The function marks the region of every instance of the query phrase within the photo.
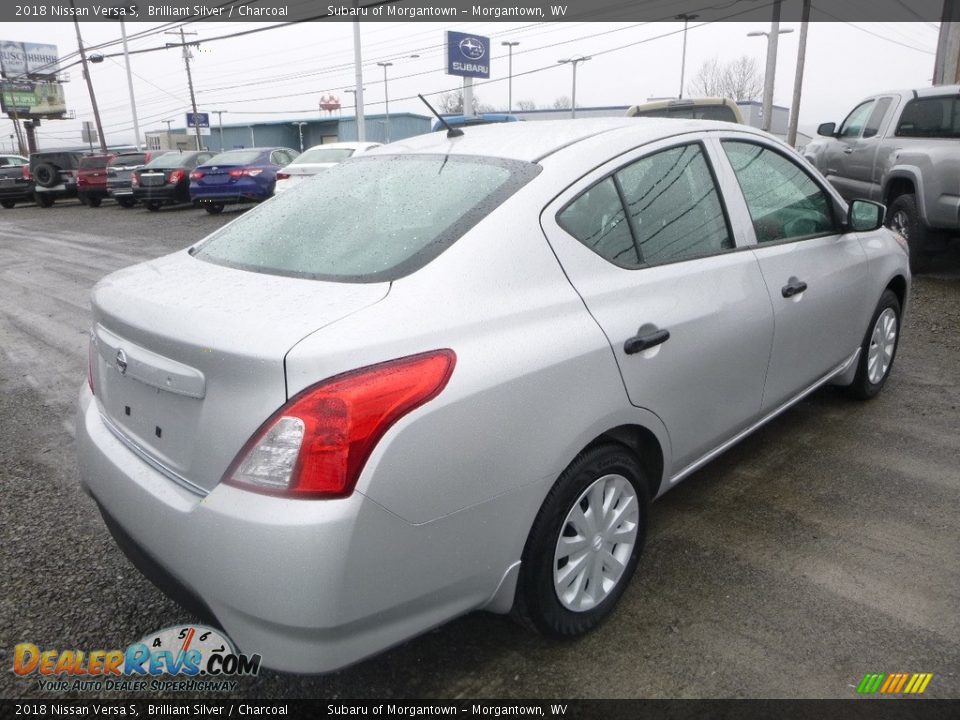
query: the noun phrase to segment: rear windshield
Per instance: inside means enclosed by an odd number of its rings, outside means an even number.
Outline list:
[[[78,167],[82,169],[89,169],[102,168],[106,166],[108,161],[106,156],[91,156],[87,157],[84,157],[80,159]]]
[[[169,152],[156,157],[144,166],[147,168],[170,169],[188,166],[191,161],[196,157],[197,153],[193,152],[189,153]]]
[[[362,156],[337,166],[308,183],[303,183],[279,195],[214,233],[194,251],[195,256],[215,263],[267,273],[349,282],[376,282],[395,279],[415,271],[433,259],[538,173],[538,165],[518,161],[466,156],[403,155],[399,156]]]
[[[216,155],[204,163],[207,165],[238,165],[252,163],[262,156],[263,151],[255,150],[240,150],[238,151],[229,151],[222,153]]]
[[[716,120],[736,123],[737,119],[733,112],[728,106],[721,104],[710,105],[690,105],[670,106],[646,110],[641,109],[637,112],[636,117],[662,117],[684,119],[693,119]]]
[[[109,161],[109,167],[121,166],[119,167],[142,165],[145,160],[145,154],[141,153],[139,154],[126,154],[118,156]]]
[[[296,159],[293,164],[316,163],[337,163],[347,159],[354,154],[355,150],[350,148],[319,148],[317,149],[307,150]]]
[[[896,131],[896,136],[904,137],[955,138],[960,137],[960,99],[953,97],[943,97],[939,98],[927,98],[911,100],[905,107],[901,115]]]

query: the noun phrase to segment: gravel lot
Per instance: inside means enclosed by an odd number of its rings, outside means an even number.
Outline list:
[[[960,362],[960,252],[952,253],[941,272],[917,278],[894,372],[881,396],[868,404],[849,401],[832,389],[823,389],[693,476],[652,508],[652,531],[636,577],[611,623],[575,642],[557,643],[523,632],[505,618],[476,612],[357,666],[329,676],[297,676],[267,672],[239,684],[236,697],[825,697],[850,698],[865,672],[933,672],[926,696],[960,698]],[[31,641],[42,648],[122,648],[153,630],[193,620],[135,571],[111,540],[93,504],[77,487],[73,417],[76,394],[85,376],[90,287],[113,269],[187,246],[237,215],[233,210],[217,218],[189,208],[150,213],[106,203],[97,210],[64,200],[47,211],[26,205],[0,212],[0,558],[4,572],[0,606],[0,667],[11,668],[14,644]],[[1,672],[0,697],[50,697],[29,681]]]

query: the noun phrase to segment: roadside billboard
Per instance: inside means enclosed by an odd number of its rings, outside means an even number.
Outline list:
[[[489,79],[490,75],[490,41],[488,37],[452,31],[447,31],[447,59],[446,74],[465,77]]]
[[[59,60],[57,45],[13,41],[7,40],[0,40],[0,72],[3,78],[15,80],[52,78],[56,74]]]
[[[62,118],[66,113],[66,103],[61,83],[38,80],[31,80],[20,82],[1,80],[0,85],[0,111],[12,116],[16,115],[22,119],[31,118],[46,118],[55,119]]]

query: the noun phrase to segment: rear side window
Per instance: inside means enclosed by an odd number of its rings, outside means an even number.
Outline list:
[[[268,273],[349,282],[375,282],[392,280],[416,271],[443,251],[539,172],[539,166],[530,163],[472,156],[388,155],[366,156],[336,166],[309,183],[301,183],[217,231],[193,251],[195,257],[223,265]]]
[[[655,153],[634,162],[589,189],[561,211],[557,219],[562,228],[610,262],[628,268],[683,260],[715,253],[734,247],[711,170],[699,144],[690,144]]]
[[[797,163],[776,152],[754,143],[724,140],[722,144],[734,170],[750,212],[758,244],[804,238],[838,231],[834,223],[830,200],[826,194]]]
[[[953,97],[913,99],[907,104],[902,113],[895,134],[901,137],[940,137],[955,138],[960,137],[960,99]]]

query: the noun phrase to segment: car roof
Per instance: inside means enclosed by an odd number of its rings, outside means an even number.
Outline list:
[[[365,141],[363,142],[341,142],[320,144],[309,147],[304,150],[304,152],[321,149],[363,149],[369,147],[381,146],[381,143],[370,141]]]
[[[554,120],[489,124],[465,128],[463,136],[448,138],[445,130],[409,138],[373,150],[370,154],[418,153],[427,154],[454,154],[498,157],[530,162],[536,162],[562,149],[602,134],[629,135],[632,142],[639,144],[688,132],[716,130],[731,130],[734,126],[727,122],[665,118],[645,118],[617,117],[568,120]],[[737,130],[751,130],[746,126],[736,125]]]
[[[926,87],[891,90],[873,93],[864,100],[874,99],[881,96],[898,95],[908,99],[912,97],[931,97],[956,96],[960,95],[960,84],[955,84],[951,85],[939,85]]]

